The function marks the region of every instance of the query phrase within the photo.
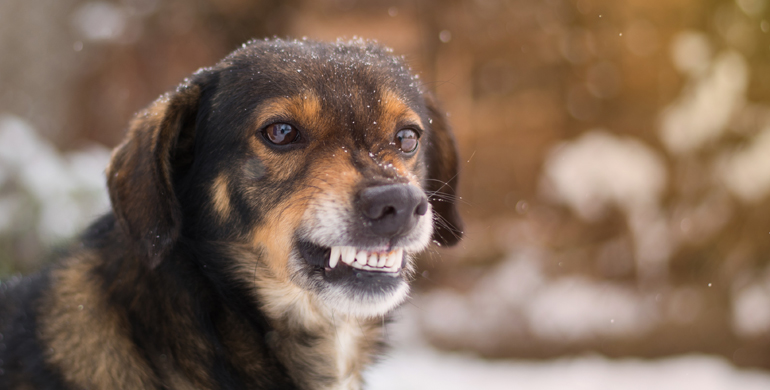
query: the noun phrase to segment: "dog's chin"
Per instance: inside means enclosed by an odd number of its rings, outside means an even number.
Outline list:
[[[306,277],[309,282],[309,287],[319,298],[321,302],[334,312],[364,318],[383,316],[403,302],[408,295],[409,289],[408,280],[412,271],[409,254],[404,248],[363,250],[348,246],[326,247],[305,241],[299,241],[296,245],[296,250]]]

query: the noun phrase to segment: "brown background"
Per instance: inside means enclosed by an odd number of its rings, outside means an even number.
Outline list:
[[[437,347],[472,351],[489,357],[548,357],[594,350],[611,356],[659,356],[691,352],[719,353],[740,365],[770,366],[770,290],[766,269],[770,251],[767,190],[748,200],[725,183],[720,164],[754,145],[770,122],[770,4],[762,0],[545,0],[359,1],[135,0],[92,2],[73,0],[5,0],[0,5],[0,113],[22,119],[63,155],[95,145],[116,146],[131,115],[198,68],[211,65],[248,39],[274,36],[326,40],[356,36],[378,40],[404,56],[448,110],[462,152],[461,209],[467,223],[466,240],[454,250],[433,250],[422,258],[414,305],[420,307],[421,332]],[[596,199],[600,212],[582,211],[560,197],[547,178],[548,161],[559,154],[558,145],[576,145],[585,134],[600,134],[603,140],[628,141],[640,146],[663,168],[662,186],[651,207],[626,209],[621,201]],[[678,102],[703,93],[699,84],[723,53],[733,53],[746,68],[747,84],[738,97],[719,99],[691,118],[732,103],[729,118],[714,137],[684,152],[666,144],[661,135],[663,117]],[[567,296],[587,293],[585,317],[577,307],[576,318],[590,317],[592,307],[605,304],[602,297],[620,296],[617,312],[627,310],[622,302],[636,302],[626,331],[601,330],[574,334],[544,333],[535,319],[530,302],[562,285]],[[14,226],[0,231],[0,267],[4,275],[32,271],[43,264],[46,252],[67,237],[45,238],[40,233],[41,202],[21,202]],[[698,76],[679,70],[672,61],[673,43],[689,31],[706,40],[710,53],[702,62],[706,70]],[[0,196],[26,195],[23,179],[0,180]],[[528,283],[526,269],[514,265],[534,266],[537,286],[523,292],[515,289]],[[659,245],[669,249],[649,266],[643,252]],[[639,176],[632,160],[618,178]],[[748,317],[749,325],[736,325],[736,316]],[[493,278],[505,274],[509,263],[513,278]],[[618,148],[621,162],[628,151]],[[0,150],[17,147],[6,142]],[[595,301],[587,291],[598,291]]]

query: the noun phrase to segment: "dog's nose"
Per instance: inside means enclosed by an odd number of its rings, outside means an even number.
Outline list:
[[[426,214],[428,206],[428,202],[424,192],[412,185],[406,184],[390,184],[365,188],[359,193],[358,204],[361,212],[371,225],[369,225],[371,232],[379,236],[392,237],[408,231],[415,226],[420,217]]]

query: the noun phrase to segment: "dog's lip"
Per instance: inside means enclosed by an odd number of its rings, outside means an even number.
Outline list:
[[[336,270],[347,269],[360,273],[387,274],[395,276],[400,274],[401,269],[405,266],[406,260],[404,248],[388,248],[360,249],[354,246],[335,246],[329,247],[307,241],[299,241],[295,244],[300,254],[307,263],[314,267],[322,269],[328,273]],[[338,257],[334,260],[331,259],[332,254]]]

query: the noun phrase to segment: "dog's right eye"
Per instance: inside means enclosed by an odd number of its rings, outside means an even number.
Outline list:
[[[417,148],[418,144],[419,135],[416,131],[407,128],[399,131],[396,136],[394,144],[399,149],[403,152],[407,154],[414,152]]]
[[[262,131],[268,141],[276,145],[286,145],[299,139],[299,131],[292,125],[284,123],[276,123],[268,126]]]

